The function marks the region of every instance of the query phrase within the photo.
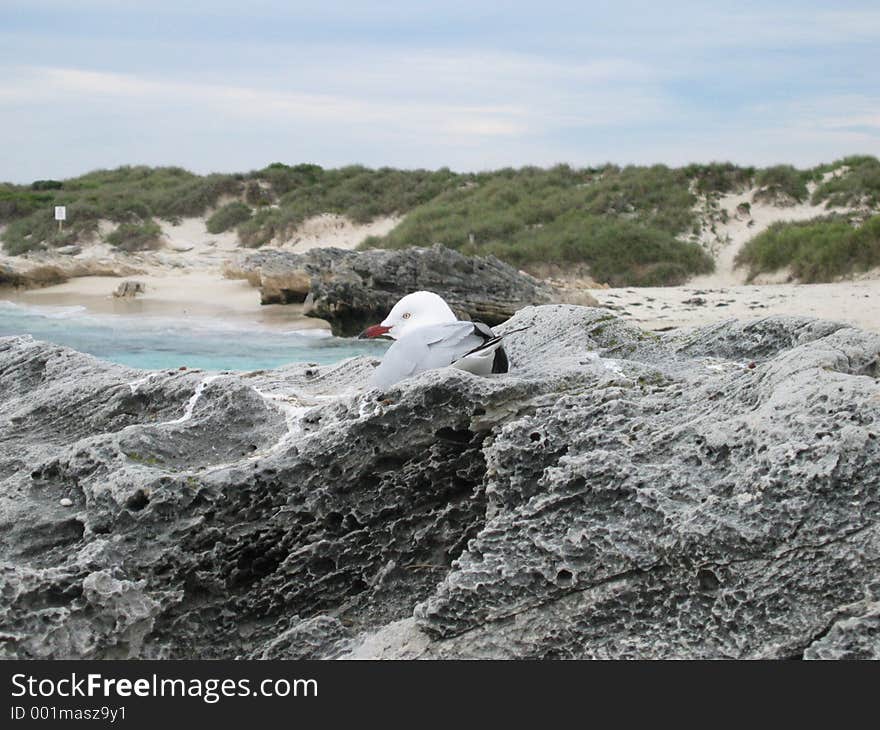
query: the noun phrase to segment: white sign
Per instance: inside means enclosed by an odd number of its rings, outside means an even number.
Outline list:
[[[66,220],[66,206],[55,206],[54,210],[55,212],[55,220],[62,221]]]

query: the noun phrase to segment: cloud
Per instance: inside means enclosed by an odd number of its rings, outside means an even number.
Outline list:
[[[502,136],[525,133],[528,129],[528,110],[515,105],[478,105],[361,98],[336,94],[321,94],[217,84],[145,78],[129,74],[109,73],[67,68],[28,69],[27,81],[0,87],[0,100],[23,102],[83,103],[96,100],[121,103],[137,101],[168,109],[199,106],[230,118],[289,121],[316,124],[362,124],[405,126],[416,124],[429,133],[449,132],[457,135]]]
[[[646,1],[606,4],[466,2],[424,3],[324,3],[319,6],[272,1],[189,3],[88,0],[73,5],[56,0],[7,0],[1,9],[0,131],[8,143],[0,149],[0,175],[27,179],[128,162],[173,163],[199,170],[244,168],[275,160],[473,169],[521,164],[682,161],[732,159],[757,164],[781,161],[808,162],[855,152],[878,153],[880,105],[870,69],[880,63],[880,12],[866,4],[743,0],[735,9],[685,0],[667,7]]]
[[[667,103],[647,85],[647,70],[628,62],[612,60],[566,65],[521,56],[492,54],[456,56],[452,55],[424,54],[396,65],[406,71],[388,77],[389,62],[348,73],[344,83],[327,84],[336,91],[325,93],[290,88],[296,81],[275,79],[278,87],[257,86],[151,77],[143,75],[60,67],[5,68],[4,82],[0,82],[0,102],[78,104],[91,100],[120,104],[143,102],[167,109],[183,106],[200,106],[231,118],[287,121],[298,123],[342,125],[381,125],[422,135],[493,137],[507,137],[546,132],[557,126],[592,126],[627,122],[662,112]],[[428,83],[413,94],[408,90],[426,79]]]

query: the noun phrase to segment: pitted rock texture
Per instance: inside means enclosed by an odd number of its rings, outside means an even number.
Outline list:
[[[307,303],[307,315],[329,321],[334,334],[341,336],[356,335],[366,327],[381,321],[400,298],[413,291],[430,290],[444,297],[459,316],[493,325],[504,322],[523,306],[550,302],[553,294],[548,286],[493,257],[467,257],[440,244],[429,248],[413,248],[396,251],[384,250],[353,251],[337,249],[314,249],[302,254],[266,250],[249,254],[233,267],[239,274],[260,285],[262,303]]]
[[[139,372],[26,338],[0,338],[0,657],[500,658],[660,657],[875,658],[880,655],[880,382],[880,336],[829,322],[792,318],[726,323],[664,337],[642,332],[602,310],[550,304],[526,308],[499,329],[519,331],[509,335],[510,374],[481,378],[453,369],[426,372],[383,393],[363,388],[375,360],[360,357],[327,367],[294,366],[257,373]]]

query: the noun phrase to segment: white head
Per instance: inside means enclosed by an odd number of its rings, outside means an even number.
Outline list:
[[[407,295],[398,301],[381,324],[367,328],[360,336],[369,338],[384,335],[398,339],[408,332],[423,326],[453,322],[458,320],[447,303],[438,295],[432,292],[424,291],[419,291]]]

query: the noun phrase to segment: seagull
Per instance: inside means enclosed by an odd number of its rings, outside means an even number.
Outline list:
[[[479,375],[508,372],[509,364],[502,343],[502,337],[495,335],[491,328],[481,322],[459,321],[443,297],[428,291],[418,291],[405,296],[396,303],[382,323],[367,328],[360,334],[360,338],[390,337],[395,340],[370,378],[369,384],[373,387],[385,389],[406,378],[426,370],[451,366]]]

